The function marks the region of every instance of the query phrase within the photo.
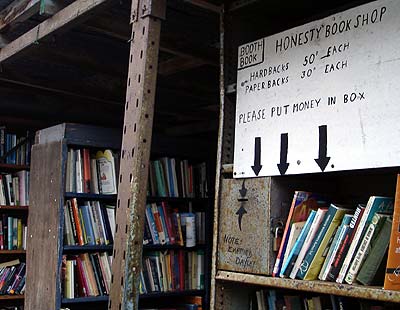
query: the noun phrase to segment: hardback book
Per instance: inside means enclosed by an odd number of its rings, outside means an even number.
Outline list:
[[[326,280],[331,266],[333,263],[338,250],[339,250],[340,246],[342,243],[347,230],[349,229],[349,225],[351,220],[353,216],[352,214],[345,214],[342,221],[341,225],[339,226],[337,230],[330,246],[323,265],[321,269],[320,273],[318,277],[321,280]]]
[[[89,206],[85,205],[80,206],[80,208],[82,215],[82,221],[83,219],[82,225],[83,225],[86,238],[86,243],[89,245],[95,245],[95,237],[91,219],[89,211]]]
[[[367,228],[371,222],[374,215],[376,212],[392,214],[393,212],[393,205],[394,199],[389,197],[371,196],[368,201],[367,205],[355,233],[351,243],[348,251],[342,265],[338,276],[336,280],[337,283],[343,283],[345,277],[350,266],[352,260],[359,246],[361,239]]]
[[[392,228],[392,219],[389,217],[383,217],[383,225],[380,230],[375,239],[371,241],[371,247],[367,257],[361,267],[357,276],[357,281],[365,285],[382,285],[385,276],[384,267],[382,271],[378,273],[379,267],[383,265],[385,266],[384,262],[384,258],[386,257],[388,247],[391,236],[390,236]]]
[[[373,217],[371,222],[367,228],[361,240],[360,245],[357,250],[351,263],[348,271],[345,277],[345,283],[352,284],[356,277],[360,268],[368,254],[370,249],[370,245],[373,239],[376,238],[386,219],[390,215],[379,214],[381,213],[376,213]]]
[[[297,275],[301,267],[302,268],[303,268],[302,263],[305,256],[308,250],[311,245],[313,239],[316,234],[325,215],[327,211],[327,209],[323,208],[319,208],[312,223],[309,231],[308,234],[305,239],[301,249],[289,277],[293,279],[296,278]]]
[[[164,171],[162,167],[162,163],[158,160],[157,160],[153,162],[154,166],[156,181],[157,191],[157,195],[161,197],[167,197],[168,195],[168,190],[165,181]]]
[[[385,274],[384,285],[384,289],[391,290],[400,290],[400,277],[398,276],[400,272],[400,246],[398,240],[400,240],[400,173],[397,176],[397,181],[395,199],[394,209],[393,216],[393,223],[391,229],[390,243],[388,250],[388,256]]]
[[[358,205],[354,213],[350,222],[349,227],[344,234],[342,243],[337,251],[327,275],[326,280],[331,281],[335,281],[340,271],[342,264],[344,260],[353,238],[357,228],[361,220],[363,214],[365,210],[365,206],[361,205]]]
[[[116,172],[116,168],[114,156],[111,150],[105,150],[104,152],[100,151],[97,152],[96,155],[98,170],[99,185],[99,189],[102,194],[116,194],[117,192]]]
[[[317,231],[304,258],[300,268],[297,275],[298,278],[306,280],[315,280],[318,276],[323,264],[325,258],[322,254],[326,253],[326,248],[330,240],[337,228],[340,224],[345,214],[351,212],[351,209],[346,208],[338,205],[331,204],[322,221],[320,226]]]
[[[317,210],[319,207],[327,205],[324,199],[320,197],[320,195],[309,192],[300,191],[296,191],[294,195],[285,226],[285,227],[275,263],[272,274],[275,277],[279,275],[281,270],[290,232],[291,227],[292,223],[306,221],[312,209],[313,210]]]

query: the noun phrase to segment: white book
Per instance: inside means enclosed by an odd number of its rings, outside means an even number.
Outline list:
[[[298,271],[301,267],[301,265],[306,254],[311,244],[313,239],[316,234],[319,227],[327,210],[328,209],[323,209],[319,208],[317,212],[314,219],[313,223],[312,223],[308,234],[306,238],[300,251],[294,266],[290,274],[290,278],[295,279]]]
[[[0,176],[0,205],[6,205],[6,202],[4,190],[2,178],[5,176]]]
[[[115,232],[115,228],[116,224],[115,219],[115,207],[110,206],[106,206],[106,209],[108,217],[111,230],[113,239],[115,238],[114,236]]]
[[[98,170],[99,187],[99,191],[103,194],[117,194],[116,170],[114,156],[110,150],[105,150],[104,152],[98,151],[96,155]]]
[[[97,219],[94,214],[94,211],[92,205],[89,201],[87,201],[84,203],[88,206],[89,216],[93,232],[94,238],[94,244],[100,244],[100,237],[98,223]]]
[[[25,206],[27,205],[26,198],[26,171],[24,170],[17,172],[18,179],[19,193],[19,203],[21,206]]]
[[[6,189],[9,199],[9,203],[12,207],[14,205],[14,201],[12,189],[12,178],[10,174],[8,174],[4,176],[6,181]]]
[[[307,221],[304,221],[300,222],[296,222],[292,223],[286,249],[284,255],[282,266],[285,266],[285,264],[288,258],[289,254],[295,243],[300,234],[300,233],[304,226],[306,222]],[[282,272],[282,267],[281,270],[280,277],[284,277],[284,275]]]
[[[83,193],[83,180],[82,165],[82,161],[80,149],[75,151],[76,156],[76,160],[75,164],[76,168],[76,173],[75,177],[76,181],[76,192],[79,193]]]
[[[99,243],[101,244],[105,244],[105,240],[107,240],[107,237],[105,231],[104,220],[103,215],[101,211],[101,207],[99,201],[93,201],[92,203],[94,214],[95,217],[98,222],[99,232]]]

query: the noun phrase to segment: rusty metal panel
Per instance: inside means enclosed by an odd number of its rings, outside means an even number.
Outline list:
[[[270,250],[271,246],[270,229],[270,186],[271,182],[270,178],[260,178],[256,179],[241,180],[227,179],[222,180],[219,222],[218,259],[218,269],[259,274],[268,274],[270,271]]]
[[[28,222],[27,253],[27,275],[25,303],[25,309],[33,310],[42,309],[57,309],[61,292],[60,267],[61,269],[61,241],[63,236],[61,223],[63,216],[63,198],[62,194],[64,186],[62,166],[63,158],[63,141],[37,145],[32,146],[32,153],[30,183],[30,202]]]
[[[132,18],[132,37],[130,49],[129,64],[123,133],[116,218],[116,231],[114,243],[111,290],[110,294],[109,309],[117,310],[124,309],[138,309],[139,289],[139,276],[141,268],[143,231],[148,177],[148,169],[150,153],[156,84],[159,43],[161,24],[160,19],[153,18],[149,15],[137,19],[138,8],[142,8],[149,1],[135,0],[132,4],[131,14]]]

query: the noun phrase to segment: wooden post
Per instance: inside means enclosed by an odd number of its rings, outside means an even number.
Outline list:
[[[116,218],[116,231],[114,243],[111,290],[110,294],[109,309],[117,310],[124,309],[138,309],[140,275],[142,256],[142,246],[149,163],[156,87],[157,69],[161,22],[165,15],[166,0],[133,0],[131,13],[132,31],[132,36],[130,49],[129,64],[123,133]]]

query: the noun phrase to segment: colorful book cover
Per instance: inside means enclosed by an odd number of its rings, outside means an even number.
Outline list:
[[[315,216],[316,212],[315,210],[312,210],[302,230],[293,247],[288,256],[286,263],[282,266],[282,270],[283,276],[289,277],[290,274],[293,268],[303,244],[306,237],[307,236]]]
[[[333,260],[333,262],[329,270],[327,275],[326,280],[331,281],[335,281],[338,275],[344,260],[353,238],[356,230],[361,220],[363,214],[365,210],[365,206],[361,205],[358,205],[354,213],[349,225],[349,229],[347,229],[343,237],[343,240]]]
[[[316,234],[321,223],[327,211],[328,210],[324,208],[320,208],[317,212],[314,219],[307,236],[300,251],[294,266],[290,275],[290,278],[294,279],[297,275],[301,267],[302,268],[303,268],[302,263],[305,256],[310,246],[313,239]]]
[[[301,221],[303,222],[296,222],[291,225],[290,234],[289,239],[288,237],[288,242],[283,261],[281,270],[279,276],[282,277],[284,276],[284,269],[283,267],[287,265],[286,263],[289,255],[293,247],[301,232],[303,228],[306,223],[306,221]]]
[[[298,278],[306,280],[313,280],[317,279],[325,258],[323,255],[330,240],[337,228],[340,224],[345,214],[351,212],[351,210],[337,205],[331,204],[318,230],[314,237],[301,265],[302,267],[299,271],[297,275]]]
[[[385,275],[384,285],[384,289],[391,290],[400,290],[400,241],[399,243],[400,237],[400,173],[397,176],[397,181],[395,201],[393,217],[393,223],[391,228],[391,232],[390,241],[388,252],[388,257]]]
[[[345,277],[350,266],[352,260],[359,246],[361,239],[367,228],[371,222],[374,215],[376,212],[385,213],[393,214],[393,205],[394,199],[389,197],[371,196],[368,201],[367,205],[353,238],[348,251],[344,260],[338,276],[336,280],[337,283],[343,283]]]
[[[82,215],[83,223],[82,223],[84,227],[86,237],[86,241],[88,245],[95,245],[95,237],[92,224],[91,218],[89,212],[89,207],[86,205],[81,205],[80,208]]]
[[[291,225],[295,222],[299,222],[306,221],[312,209],[313,210],[317,210],[318,208],[326,205],[326,201],[320,195],[309,192],[300,191],[296,191],[293,198],[288,217],[286,222],[285,227],[275,263],[272,274],[275,277],[279,275],[281,270],[286,249],[290,232]]]
[[[341,225],[339,226],[337,230],[330,246],[323,265],[321,269],[320,273],[318,277],[321,280],[326,280],[327,277],[331,266],[333,263],[338,250],[339,250],[340,246],[342,243],[346,232],[349,228],[350,223],[353,216],[352,214],[345,214],[342,221]]]

